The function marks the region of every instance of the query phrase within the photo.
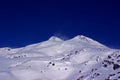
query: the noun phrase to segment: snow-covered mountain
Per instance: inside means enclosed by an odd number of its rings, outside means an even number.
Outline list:
[[[8,47],[2,48],[0,48],[0,80],[120,80],[120,50],[111,49],[103,45],[96,41],[82,35],[79,35],[71,39],[65,41],[57,37],[53,36],[49,39],[49,40],[34,44],[30,45],[20,48],[15,48],[13,49]]]

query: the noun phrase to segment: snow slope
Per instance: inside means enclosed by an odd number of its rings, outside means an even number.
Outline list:
[[[82,35],[79,35],[71,39],[65,41],[57,37],[53,36],[49,39],[49,40],[34,44],[26,46],[21,48],[17,48],[13,49],[8,47],[2,48],[0,48],[0,80],[120,80],[120,50],[111,49],[103,45],[96,41]]]

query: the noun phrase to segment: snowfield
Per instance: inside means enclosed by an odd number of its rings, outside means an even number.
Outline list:
[[[65,41],[57,37],[53,36],[49,39],[49,40],[34,44],[19,48],[15,48],[13,49],[8,47],[2,48],[0,48],[0,80],[120,80],[120,50],[115,49],[111,49],[103,45],[96,41],[82,35],[79,35],[71,39]]]

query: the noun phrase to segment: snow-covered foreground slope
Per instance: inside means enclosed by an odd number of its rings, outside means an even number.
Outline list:
[[[87,37],[80,35],[77,36],[69,40],[64,41],[54,36],[52,37],[48,40],[40,43],[29,45],[25,47],[12,49],[10,48],[0,48],[0,80],[120,80],[120,50],[111,49]]]

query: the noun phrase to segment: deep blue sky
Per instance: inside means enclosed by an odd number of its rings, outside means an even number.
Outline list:
[[[110,47],[116,48],[120,48],[120,2],[118,2],[114,0],[103,0],[105,1],[97,0],[77,0],[79,1],[71,0],[67,0],[69,1],[63,0],[64,1],[58,0],[53,0],[55,1],[50,0],[46,1],[47,0],[37,0],[39,1],[33,0],[15,0],[17,1],[9,0],[1,0],[0,3],[0,47],[6,47],[4,46],[15,47],[19,47],[34,43],[41,42],[39,41],[47,40],[50,36],[55,35],[66,36],[69,38],[71,38],[79,34],[83,34],[84,35],[92,38]]]

